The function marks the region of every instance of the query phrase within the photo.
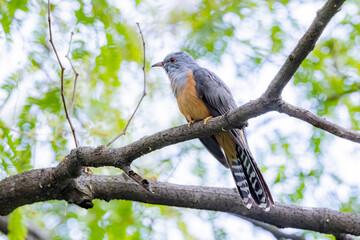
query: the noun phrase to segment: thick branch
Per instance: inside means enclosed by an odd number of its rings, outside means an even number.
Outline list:
[[[50,170],[43,170],[45,175],[41,177],[32,178],[31,172],[36,170],[30,171],[4,179],[0,183],[0,195],[3,194],[0,198],[0,206],[4,206],[3,214],[11,212],[15,208],[34,201],[44,201],[48,198],[42,199],[39,197],[29,202],[28,194],[23,192],[13,196],[5,194],[9,189],[9,181],[13,184],[18,181],[22,182],[21,186],[25,186],[36,183],[48,193],[47,187],[51,187],[54,183],[60,183],[60,189],[56,190],[57,197],[51,199],[64,199],[63,193],[66,186],[74,184],[74,179],[81,175],[83,166],[99,167],[104,166],[112,166],[122,168],[130,165],[132,161],[146,154],[169,145],[207,135],[211,135],[217,132],[232,129],[236,127],[241,128],[243,123],[249,119],[260,115],[275,108],[274,106],[279,104],[279,101],[271,103],[263,100],[261,98],[254,101],[249,102],[234,110],[225,115],[210,119],[205,126],[202,121],[194,124],[189,128],[185,125],[162,131],[143,138],[133,143],[123,147],[114,149],[101,146],[96,148],[88,147],[80,147],[72,150],[70,154],[56,167]],[[83,202],[75,202],[79,205],[85,207],[91,207],[92,194],[88,189],[84,189],[82,193],[86,193],[83,197]],[[48,183],[48,178],[53,179],[53,183]],[[28,173],[30,177],[23,177]],[[16,190],[16,185],[11,186]]]
[[[9,177],[0,182],[0,205],[2,208],[0,214],[8,214],[17,207],[36,201],[46,201],[50,195],[52,199],[63,199],[68,192],[65,187],[74,185],[74,179],[81,175],[83,166],[95,167],[108,166],[123,168],[130,165],[132,161],[140,157],[145,154],[169,145],[222,131],[231,129],[235,127],[242,127],[242,123],[252,117],[258,116],[266,111],[265,109],[271,109],[260,99],[257,100],[247,103],[226,115],[210,119],[205,126],[202,121],[194,124],[190,128],[186,125],[181,126],[166,130],[157,133],[143,138],[133,143],[121,148],[108,148],[104,146],[100,146],[96,148],[88,147],[80,147],[72,150],[71,152],[57,167],[45,170],[38,176],[31,173],[36,172],[40,170],[33,170]],[[76,201],[76,204],[85,207],[91,207],[92,194],[86,187],[83,191],[84,195],[78,196],[84,201]],[[16,191],[17,187],[16,182],[21,182],[21,186],[25,192]],[[30,186],[35,183],[38,188],[39,194]],[[30,194],[37,197],[33,199],[28,197]],[[6,193],[12,190],[12,195]],[[58,185],[54,189],[52,185]],[[43,191],[49,195],[44,195]],[[50,191],[54,191],[53,195]]]
[[[72,150],[70,154],[66,158],[66,160],[61,162],[55,169],[55,177],[63,179],[71,178],[75,178],[80,175],[82,166],[97,167],[108,166],[112,166],[123,169],[125,166],[129,166],[133,160],[158,149],[177,143],[207,135],[211,135],[215,133],[236,128],[241,128],[244,122],[250,118],[258,116],[271,109],[264,100],[259,99],[249,102],[232,111],[227,115],[220,116],[209,120],[206,125],[201,121],[193,124],[190,129],[187,125],[184,125],[159,132],[149,136],[146,136],[126,146],[119,148],[108,148],[104,146],[100,146],[96,148],[90,147],[80,147]]]
[[[284,101],[280,101],[279,104],[275,104],[274,106],[277,111],[302,120],[314,126],[324,130],[337,136],[354,142],[360,143],[360,133],[352,130],[348,130],[329,121],[312,113],[309,111],[292,105]]]
[[[200,209],[226,212],[243,216],[271,224],[281,228],[289,227],[294,228],[298,228],[333,234],[342,233],[360,235],[360,215],[356,214],[338,212],[333,210],[322,208],[304,208],[292,205],[286,205],[278,203],[266,213],[256,206],[249,210],[241,204],[241,200],[235,189],[198,186],[188,186],[156,182],[151,182],[154,193],[147,191],[125,175],[114,176],[82,175],[72,183],[64,184],[64,182],[59,182],[54,176],[52,168],[28,171],[5,179],[0,187],[0,203],[2,207],[0,211],[1,216],[7,214],[18,206],[21,194],[27,197],[22,199],[22,205],[30,203],[55,199],[61,200],[65,200],[71,203],[75,203],[84,207],[91,207],[87,204],[94,199],[102,199],[108,201],[115,199],[120,199],[138,201],[146,203]],[[8,189],[5,195],[4,188]]]
[[[342,236],[346,234],[360,235],[360,215],[337,212],[332,210],[320,208],[304,208],[276,203],[274,207],[267,213],[255,207],[249,210],[242,205],[238,195],[234,189],[187,186],[151,182],[151,187],[155,194],[145,190],[135,182],[123,177],[93,176],[82,176],[82,166],[112,166],[123,168],[130,165],[132,161],[148,153],[169,145],[226,130],[242,127],[243,123],[249,119],[273,110],[287,110],[291,116],[291,107],[285,108],[278,107],[281,92],[303,60],[313,48],[315,43],[325,26],[344,1],[329,0],[319,12],[314,22],[284,64],[262,97],[246,104],[222,116],[209,120],[205,126],[202,122],[195,123],[190,129],[185,125],[153,134],[121,148],[115,149],[110,149],[103,146],[97,148],[81,147],[72,150],[70,154],[56,168],[33,170],[9,177],[0,182],[0,215],[6,215],[19,206],[36,202],[58,199],[74,203],[85,208],[92,208],[92,199],[99,199],[109,200],[114,199],[121,199],[138,201],[155,204],[221,211],[245,216],[249,218],[272,224],[279,227],[289,227],[305,229]],[[320,122],[317,126],[335,134],[342,129],[333,124],[330,130],[322,124],[329,122]],[[53,47],[61,68],[62,78],[64,69],[61,64],[52,41],[50,15],[49,16],[50,41]],[[314,116],[308,114],[303,120],[313,124]],[[65,99],[62,92],[64,107],[66,112]],[[71,122],[67,115],[70,126]]]
[[[326,26],[330,20],[340,9],[345,0],[329,0],[317,13],[316,17],[307,31],[304,36],[300,39],[298,43],[285,62],[268,87],[264,95],[268,96],[271,98],[279,98],[283,89],[290,80],[300,65],[310,52],[314,49],[316,41],[317,41]]]

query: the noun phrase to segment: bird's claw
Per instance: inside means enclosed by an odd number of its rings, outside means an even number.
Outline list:
[[[188,125],[189,128],[192,126],[190,125],[196,122],[194,120],[190,120],[192,121],[189,121],[187,125]]]
[[[206,124],[208,120],[209,120],[214,117],[210,116],[208,117],[207,117],[203,120],[204,122],[204,124]]]
[[[84,170],[84,172],[88,174],[93,175],[93,171],[88,167],[85,167]]]

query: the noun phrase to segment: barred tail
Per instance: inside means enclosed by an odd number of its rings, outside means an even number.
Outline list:
[[[231,170],[232,174],[236,184],[238,190],[242,200],[245,206],[249,209],[251,208],[254,201],[250,193],[250,189],[248,183],[248,181],[246,177],[245,172],[241,163],[239,159],[235,159],[232,161]]]
[[[237,155],[238,159],[233,159],[231,169],[237,187],[241,197],[246,207],[249,209],[251,208],[253,201],[261,208],[266,211],[269,211],[271,206],[274,204],[270,191],[258,167],[251,154],[245,149],[237,145]]]

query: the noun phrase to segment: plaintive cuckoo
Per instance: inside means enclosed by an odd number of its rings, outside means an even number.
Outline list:
[[[197,121],[203,120],[205,125],[210,118],[222,115],[237,107],[229,88],[225,84],[217,75],[205,68],[200,67],[188,53],[184,52],[175,52],[167,55],[163,61],[152,65],[152,67],[162,67],[166,72],[170,80],[172,90],[177,100],[180,111],[185,117],[188,122],[188,126]],[[229,131],[217,133],[208,137],[201,137],[200,140],[207,150],[223,165],[227,168],[230,168],[238,190],[244,204],[249,210],[254,202],[261,208],[267,212],[274,203],[269,189],[250,151],[246,138],[245,129],[234,129]]]

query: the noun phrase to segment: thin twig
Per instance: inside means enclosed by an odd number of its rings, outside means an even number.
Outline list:
[[[70,106],[69,116],[71,117],[72,115],[75,103],[75,97],[76,91],[77,81],[79,74],[74,67],[72,63],[72,61],[69,55],[70,55],[71,46],[72,40],[72,38],[74,34],[74,32],[71,32],[71,34],[70,38],[68,51],[65,57],[67,58],[75,75],[73,91],[72,97],[71,108]]]
[[[61,62],[57,52],[55,46],[53,42],[51,26],[50,6],[50,0],[48,0],[48,14],[49,32],[50,37],[49,41],[54,51],[60,67],[61,69],[61,95],[65,113],[67,119],[71,129],[75,143],[76,147],[80,146],[79,145],[76,136],[75,130],[70,119],[67,109],[66,104],[66,102],[63,89],[64,89],[63,85],[64,73],[65,68],[63,66]]]
[[[168,182],[169,180],[174,174],[181,162],[181,160],[178,160],[178,161],[172,169],[168,176],[166,178],[165,182]]]
[[[122,169],[127,176],[128,176],[149,192],[154,193],[151,189],[151,186],[148,180],[143,178],[138,174],[132,170],[129,166],[126,166],[122,167]]]
[[[260,221],[245,217],[241,215],[237,214],[230,214],[232,215],[242,219],[248,221],[254,225],[254,226],[259,227],[266,231],[267,231],[273,235],[276,239],[285,239],[300,240],[304,240],[306,239],[302,236],[294,234],[290,234],[280,231],[277,227],[270,225],[272,224],[265,223]]]
[[[136,23],[139,29],[140,34],[141,36],[143,48],[143,65],[142,69],[143,73],[143,84],[144,84],[143,88],[143,92],[141,97],[134,111],[128,121],[123,131],[106,145],[108,147],[119,138],[124,135],[125,135],[128,127],[137,111],[142,101],[146,95],[146,74],[145,69],[146,63],[145,44],[145,42],[142,31],[139,24],[140,23]]]

